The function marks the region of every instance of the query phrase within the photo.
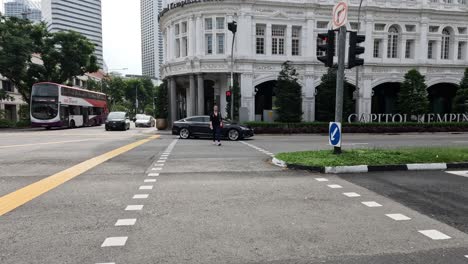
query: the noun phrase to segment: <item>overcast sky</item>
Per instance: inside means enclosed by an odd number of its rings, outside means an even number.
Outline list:
[[[129,70],[119,71],[124,74],[141,74],[141,40],[140,17],[140,0],[102,0],[103,37],[104,58],[109,70],[127,68]]]

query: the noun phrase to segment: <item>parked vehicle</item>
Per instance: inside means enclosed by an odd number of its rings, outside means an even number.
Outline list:
[[[155,127],[155,120],[152,116],[146,115],[137,115],[137,119],[135,121],[135,126],[138,127]]]
[[[210,128],[210,116],[193,116],[174,122],[172,130],[172,135],[179,135],[183,139],[187,139],[191,137],[212,137],[212,131]],[[223,137],[228,139],[232,141],[253,137],[254,133],[253,129],[242,125],[232,123],[229,121],[224,120],[223,123],[224,125],[221,133]]]
[[[110,112],[105,123],[105,130],[107,131],[116,129],[125,131],[130,129],[130,120],[128,114],[125,112]]]

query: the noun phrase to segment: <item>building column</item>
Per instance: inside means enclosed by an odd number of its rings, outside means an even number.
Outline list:
[[[265,54],[271,56],[272,54],[272,26],[271,24],[267,24],[266,27],[265,38],[265,42],[266,50]]]
[[[171,122],[170,124],[172,127],[172,124],[176,121],[177,115],[177,109],[176,90],[176,80],[173,76],[169,81],[169,88],[170,108],[170,118]]]
[[[244,107],[248,109],[249,122],[250,121],[255,121],[255,99],[253,83],[253,74],[249,73],[248,74],[244,73],[242,73],[240,78],[241,78],[240,82],[241,94],[241,107]]]
[[[198,105],[197,103],[198,109],[198,115],[203,115],[205,114],[204,107],[205,102],[204,87],[204,79],[202,74],[200,74],[197,76],[198,84]]]
[[[196,28],[195,22],[193,17],[192,15],[189,19],[188,24],[188,34],[187,39],[188,51],[188,55],[189,57],[193,57],[195,54],[196,46],[196,42],[195,38],[196,34]]]
[[[427,37],[428,33],[428,23],[425,23],[425,19],[424,22],[420,24],[420,38],[416,41],[420,43],[415,46],[419,48],[414,49],[416,50],[415,58],[417,58],[419,62],[419,63],[423,63],[427,61],[428,59],[428,41]]]
[[[372,81],[370,80],[365,80],[363,77],[364,81],[361,81],[360,89],[361,95],[357,97],[356,102],[357,106],[358,104],[357,111],[356,115],[357,113],[359,117],[363,114],[371,114],[372,110],[372,104],[371,106],[372,100],[372,96],[373,92],[372,87]]]
[[[313,75],[305,75],[304,80],[304,86],[302,87],[303,101],[302,103],[303,107],[303,121],[307,122],[311,122],[315,120],[315,83]]]
[[[197,114],[196,107],[196,90],[195,77],[194,75],[190,75],[189,78],[189,91],[187,100],[188,104],[187,115],[189,116],[193,116]]]
[[[201,15],[200,15],[196,17],[196,21],[195,25],[196,29],[195,28],[196,33],[195,38],[196,56],[201,56],[204,54],[203,43],[205,36],[202,26],[203,21],[202,20]]]
[[[285,38],[286,36],[285,43],[285,55],[288,56],[292,56],[292,25],[287,25],[286,29]]]

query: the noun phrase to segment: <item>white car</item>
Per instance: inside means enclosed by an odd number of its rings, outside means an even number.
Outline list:
[[[135,125],[137,127],[154,127],[155,125],[155,120],[152,116],[146,115],[138,115],[136,116]]]

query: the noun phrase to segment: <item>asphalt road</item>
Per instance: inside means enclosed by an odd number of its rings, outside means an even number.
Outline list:
[[[222,263],[360,263],[468,263],[468,236],[463,226],[454,224],[378,190],[374,182],[356,177],[312,174],[307,172],[282,170],[268,163],[270,153],[323,147],[321,136],[259,136],[245,144],[238,142],[225,142],[222,147],[213,146],[209,140],[178,140],[169,135],[148,139],[156,132],[151,129],[132,129],[126,132],[104,132],[102,128],[83,128],[72,130],[17,132],[0,133],[0,211],[2,207],[2,195],[9,194],[83,162],[94,162],[94,158],[117,149],[122,150],[114,158],[97,165],[30,201],[0,216],[0,263]],[[467,135],[452,135],[436,134],[410,137],[358,135],[349,142],[388,145],[431,142],[442,144],[464,140]],[[427,190],[446,181],[450,184],[435,190],[459,194],[466,190],[465,177],[449,175],[446,179],[427,183]],[[464,214],[466,199],[465,195],[456,208],[450,199],[441,199],[437,205]],[[418,191],[418,185],[403,182],[399,185],[409,185],[407,192]],[[146,139],[145,143],[131,149],[120,148]],[[405,221],[395,221],[388,214],[397,219],[405,216],[412,219]],[[415,182],[420,184],[426,180],[419,176]],[[426,199],[420,202],[428,205],[432,199]],[[67,171],[71,175],[78,170],[72,169]],[[463,218],[454,218],[456,222],[463,222]]]

